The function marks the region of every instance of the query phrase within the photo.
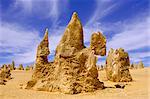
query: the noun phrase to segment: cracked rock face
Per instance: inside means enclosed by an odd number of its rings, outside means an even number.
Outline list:
[[[132,81],[132,78],[130,74],[129,69],[130,63],[128,53],[126,52],[121,48],[119,49],[115,49],[117,50],[111,49],[110,50],[106,59],[106,75],[108,80],[116,82],[127,82]]]
[[[51,53],[50,52],[48,46],[48,33],[47,31],[44,37],[44,38],[37,48],[37,55],[36,59],[34,72],[33,75],[32,80],[27,83],[26,89],[32,89],[46,91],[53,92],[57,91],[68,94],[75,94],[83,92],[89,92],[94,91],[98,89],[104,89],[104,85],[102,81],[101,83],[98,78],[98,71],[96,65],[97,59],[96,55],[102,55],[102,56],[106,54],[106,39],[100,32],[92,34],[95,35],[91,37],[91,45],[89,48],[85,48],[83,38],[83,31],[81,23],[77,15],[77,13],[73,13],[73,15],[65,31],[63,36],[56,49],[55,57],[53,62],[48,62],[47,56]]]

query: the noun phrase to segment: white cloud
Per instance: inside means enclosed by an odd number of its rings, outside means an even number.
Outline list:
[[[139,21],[139,20],[132,23],[126,23],[123,28],[122,31],[123,32],[118,33],[115,35],[113,37],[107,44],[108,48],[119,48],[121,47],[128,51],[138,49],[146,46],[150,46],[149,44],[150,34],[150,29],[149,31],[148,27],[150,24],[148,21],[150,19],[146,17],[146,19],[144,16],[145,20],[141,21]]]
[[[35,30],[28,30],[23,28],[16,24],[11,24],[3,23],[0,27],[0,53],[11,53],[13,54],[9,54],[6,56],[1,56],[2,59],[6,59],[5,57],[7,57],[7,59],[11,59],[9,61],[9,62],[13,60],[15,60],[17,64],[24,63],[29,63],[34,61],[35,60],[35,56],[37,44],[38,44],[41,38],[39,37],[39,33]]]
[[[130,58],[131,61],[134,62],[138,62],[145,58],[146,57],[150,57],[150,52],[137,52],[129,54]],[[150,62],[148,62],[149,63],[150,65]]]

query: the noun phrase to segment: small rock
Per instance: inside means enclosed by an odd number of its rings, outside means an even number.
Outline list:
[[[125,87],[125,85],[123,84],[118,84],[114,85],[116,88],[120,88],[124,89]]]
[[[0,85],[5,85],[7,84],[3,81],[5,80],[0,80]]]
[[[19,84],[19,86],[23,86],[23,84]]]

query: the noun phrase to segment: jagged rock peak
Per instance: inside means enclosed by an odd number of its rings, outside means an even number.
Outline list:
[[[76,52],[84,48],[83,34],[83,30],[82,25],[80,21],[76,12],[74,12],[70,21],[66,29],[65,30],[64,34],[60,42],[59,43],[59,44],[56,49],[56,55],[58,55],[58,54],[65,57],[70,56],[71,56]]]
[[[79,20],[79,18],[77,12],[73,12],[71,19],[71,20],[75,20],[75,19]]]
[[[37,56],[46,56],[50,54],[49,47],[48,34],[48,29],[46,29],[45,34],[43,38],[43,39],[38,46],[37,52]]]
[[[45,34],[43,38],[43,39],[38,46],[37,50],[36,59],[36,63],[41,64],[47,63],[48,61],[47,57],[50,53],[49,47],[48,34],[48,29],[46,29]]]

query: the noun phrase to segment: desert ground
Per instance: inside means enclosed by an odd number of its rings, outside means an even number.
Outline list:
[[[99,71],[99,77],[100,81],[104,82],[104,84],[106,88],[102,90],[98,90],[94,92],[85,93],[72,95],[57,93],[59,92],[48,92],[31,90],[23,89],[20,88],[20,85],[25,85],[31,78],[33,71],[29,71],[17,70],[12,71],[12,75],[13,79],[9,80],[6,84],[7,85],[0,85],[0,99],[150,99],[150,95],[149,97],[150,91],[150,85],[149,87],[150,79],[150,68],[145,68],[143,69],[134,69],[130,70],[133,80],[134,81],[127,83],[123,83],[126,84],[126,85],[124,89],[116,88],[114,88],[114,85],[119,83],[117,83],[111,82],[106,80],[106,78],[105,71]]]

